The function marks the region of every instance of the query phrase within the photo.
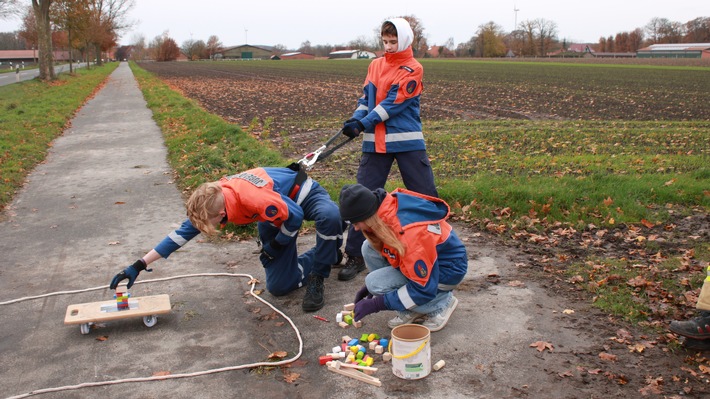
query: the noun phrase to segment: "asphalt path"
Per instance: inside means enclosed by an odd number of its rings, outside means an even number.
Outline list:
[[[0,86],[7,85],[33,79],[39,76],[39,71],[36,67],[32,69],[26,69],[24,70],[20,69],[19,73],[15,72],[8,73],[4,73],[0,74]],[[64,65],[54,66],[55,74],[70,72],[69,64],[62,64]],[[73,64],[73,69],[82,68],[86,67],[86,63],[82,63],[78,64]]]

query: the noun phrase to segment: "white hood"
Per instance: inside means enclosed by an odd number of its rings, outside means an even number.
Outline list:
[[[387,20],[393,23],[397,31],[398,35],[398,48],[397,52],[403,51],[409,47],[412,44],[414,35],[411,27],[409,23],[406,19],[402,18],[393,18]]]

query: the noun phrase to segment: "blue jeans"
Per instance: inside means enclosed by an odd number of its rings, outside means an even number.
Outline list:
[[[381,254],[370,245],[369,241],[365,240],[361,249],[364,260],[369,272],[365,279],[365,283],[370,293],[377,295],[383,295],[389,292],[394,291],[407,284],[410,281],[403,275],[399,269],[393,268]],[[453,295],[452,291],[445,291],[439,290],[434,299],[429,302],[422,305],[416,306],[407,310],[422,314],[427,314],[441,311],[445,308]]]
[[[358,183],[371,190],[378,188],[384,188],[392,166],[396,160],[404,184],[407,189],[434,197],[438,197],[432,169],[426,150],[393,153],[363,153],[356,177]],[[361,232],[350,226],[345,247],[345,253],[350,256],[361,256],[360,250],[365,239]]]

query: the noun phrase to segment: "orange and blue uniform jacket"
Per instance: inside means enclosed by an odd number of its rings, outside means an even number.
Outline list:
[[[451,291],[462,281],[467,271],[468,261],[465,247],[446,220],[449,214],[449,206],[441,199],[399,188],[385,196],[378,210],[378,216],[390,227],[405,246],[405,255],[401,257],[398,252],[384,244],[381,254],[392,267],[399,269],[408,280],[407,284],[394,291],[384,294],[386,308],[393,310],[405,310],[430,302],[439,291]]]
[[[372,153],[390,153],[425,150],[425,144],[420,116],[420,97],[422,90],[423,67],[413,56],[413,50],[409,47],[397,53],[386,53],[384,57],[375,59],[370,63],[363,90],[364,94],[358,101],[358,105],[352,117],[361,121],[365,129],[363,137],[362,151]]]
[[[300,198],[305,197],[312,188],[319,184],[308,178],[296,195],[296,199],[291,199],[288,192],[292,187],[296,178],[296,172],[288,168],[255,168],[238,174],[222,178],[219,182],[224,195],[228,221],[238,225],[246,225],[255,222],[267,222],[280,229],[275,238],[280,244],[285,245],[297,234],[302,224],[304,217],[303,209],[297,203]],[[164,259],[200,233],[187,218],[179,228],[171,233],[154,248]]]

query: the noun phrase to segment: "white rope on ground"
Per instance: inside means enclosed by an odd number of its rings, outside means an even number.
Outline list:
[[[18,399],[41,394],[79,389],[84,388],[127,383],[155,381],[194,377],[234,370],[264,366],[272,367],[279,366],[293,362],[302,355],[303,343],[300,332],[292,320],[274,306],[254,293],[255,281],[251,275],[247,274],[221,273],[200,273],[137,281],[134,284],[141,284],[185,278],[200,277],[243,277],[248,278],[251,285],[250,294],[255,298],[268,306],[287,320],[295,332],[299,342],[299,349],[297,354],[289,359],[273,362],[259,362],[225,367],[189,373],[185,373],[156,376],[130,378],[114,380],[80,383],[80,384],[34,390],[23,394],[8,397],[5,399]],[[60,295],[73,294],[105,289],[110,286],[106,285],[86,289],[56,292],[34,296],[20,298],[8,301],[0,302],[0,306],[31,300]]]

